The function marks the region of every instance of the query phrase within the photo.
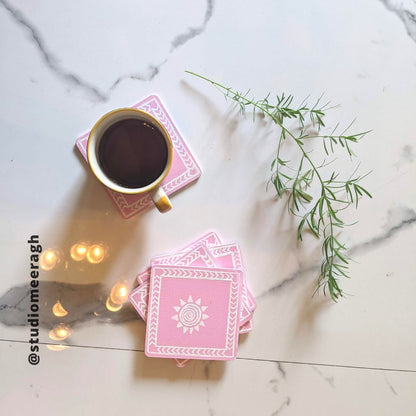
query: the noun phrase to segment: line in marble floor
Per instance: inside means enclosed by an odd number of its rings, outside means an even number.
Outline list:
[[[281,360],[277,360],[264,358],[256,358],[239,356],[236,360],[245,361],[252,361],[268,363],[276,363],[287,364],[302,365],[315,366],[332,367],[350,369],[369,370],[395,372],[410,373],[416,373],[416,370],[408,369],[401,369],[382,367],[360,366],[336,364],[323,363]],[[144,349],[134,349],[114,347],[109,347],[85,345],[67,344],[63,344],[69,347],[89,349],[123,351],[144,353]],[[14,343],[29,344],[29,342],[20,340],[4,339],[0,338],[0,342],[7,342]],[[40,342],[39,345],[62,345],[60,344],[53,344],[45,342]]]

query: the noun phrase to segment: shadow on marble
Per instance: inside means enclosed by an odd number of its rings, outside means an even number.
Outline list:
[[[42,234],[49,237],[41,240],[42,253],[31,253],[38,255],[42,276],[35,294],[29,283],[9,288],[4,294],[0,295],[0,322],[6,326],[28,326],[27,316],[34,298],[39,298],[38,322],[39,327],[50,330],[49,336],[52,340],[71,343],[70,336],[76,328],[88,322],[111,323],[121,323],[137,319],[137,314],[129,304],[125,304],[132,285],[130,276],[112,275],[114,266],[121,254],[128,250],[134,235],[134,245],[139,256],[140,247],[144,247],[146,229],[140,215],[128,220],[123,219],[112,205],[102,187],[92,175],[76,150],[73,150],[85,168],[85,175],[68,194],[67,201],[54,216]]]
[[[297,314],[297,318],[294,324],[294,330],[292,334],[293,338],[292,341],[294,345],[297,340],[307,336],[307,339],[311,339],[317,332],[317,328],[316,324],[318,321],[321,313],[328,313],[328,309],[336,306],[336,305],[329,296],[321,296],[315,295],[311,300],[311,295],[316,289],[316,279],[309,278],[306,282],[299,295],[298,301],[300,306]]]
[[[203,380],[218,381],[224,376],[227,361],[208,361],[194,360],[190,362],[183,368],[177,367],[172,359],[150,358],[140,354],[136,354],[135,357],[133,374],[136,379],[149,378],[173,381],[180,380]],[[202,363],[204,372],[196,371],[196,366]]]
[[[135,245],[143,246],[145,227],[140,215],[128,220],[122,219],[104,191],[103,186],[95,179],[76,149],[73,149],[77,157],[85,168],[85,176],[82,183],[77,181],[76,190],[68,194],[68,202],[62,210],[65,214],[64,218],[58,214],[56,221],[52,221],[49,234],[53,235],[55,240],[52,249],[57,251],[60,257],[55,266],[49,269],[43,267],[43,279],[50,281],[62,281],[66,283],[82,284],[102,282],[122,251],[127,249],[134,233],[135,239]],[[79,252],[76,248],[84,250]],[[44,251],[49,248],[43,247]]]

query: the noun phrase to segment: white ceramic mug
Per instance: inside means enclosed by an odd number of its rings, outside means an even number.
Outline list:
[[[138,109],[130,108],[124,108],[111,111],[100,118],[93,127],[89,135],[87,146],[87,155],[90,167],[97,179],[107,187],[117,192],[128,194],[135,194],[148,193],[156,206],[160,212],[165,212],[173,208],[170,201],[160,184],[167,175],[170,169],[172,163],[173,151],[172,142],[168,133],[162,124],[154,117],[148,113]],[[162,135],[166,142],[168,156],[166,164],[162,173],[151,183],[139,188],[131,188],[125,187],[116,182],[105,173],[101,165],[99,157],[99,146],[105,132],[114,124],[125,119],[135,119],[146,122],[156,128]]]

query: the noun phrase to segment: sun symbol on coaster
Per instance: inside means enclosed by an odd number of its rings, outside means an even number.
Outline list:
[[[178,321],[177,328],[182,328],[184,333],[188,333],[192,334],[194,330],[198,332],[200,327],[204,327],[205,325],[204,320],[210,317],[204,313],[209,307],[201,305],[201,300],[200,298],[195,301],[193,300],[192,296],[189,296],[187,301],[180,299],[180,306],[174,306],[174,310],[178,313],[172,316],[172,320]]]

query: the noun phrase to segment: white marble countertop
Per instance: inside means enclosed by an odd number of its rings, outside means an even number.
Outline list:
[[[213,1],[141,2],[78,1],[64,2],[0,0],[1,63],[0,68],[1,205],[0,362],[0,403],[3,414],[76,414],[210,415],[416,415],[416,329],[415,228],[416,216],[414,122],[416,89],[416,2],[395,0],[262,2]],[[324,96],[341,106],[328,115],[330,123],[346,123],[355,118],[355,130],[373,130],[356,148],[361,170],[373,172],[364,180],[374,199],[362,199],[358,210],[347,214],[360,223],[342,232],[352,254],[351,278],[341,283],[348,296],[336,303],[321,295],[313,297],[320,261],[320,243],[307,236],[301,245],[296,240],[296,221],[288,216],[284,204],[265,190],[277,137],[272,128],[241,117],[212,86],[184,73],[186,68],[261,98],[269,92],[292,92],[297,98]],[[237,361],[227,363],[195,361],[181,370],[169,360],[147,358],[143,352],[145,326],[128,303],[116,313],[107,310],[104,303],[112,286],[123,281],[132,289],[135,276],[153,256],[182,246],[208,230],[216,230],[226,241],[238,241],[242,247],[249,285],[258,302],[253,332],[241,339]],[[163,216],[154,209],[124,221],[74,148],[75,139],[90,128],[99,116],[112,109],[131,105],[156,92],[163,100],[204,171],[199,181],[171,198],[175,208]],[[41,271],[40,302],[41,315],[39,365],[28,364],[30,334],[27,321],[30,265],[28,238],[38,234],[43,249],[61,253],[61,264],[49,271]],[[109,250],[106,260],[96,265],[71,262],[69,248],[78,241],[103,242]],[[59,323],[65,324],[66,340],[54,341],[51,332]],[[59,300],[69,313],[62,319],[52,314],[52,306]],[[62,344],[61,349],[47,344]]]

